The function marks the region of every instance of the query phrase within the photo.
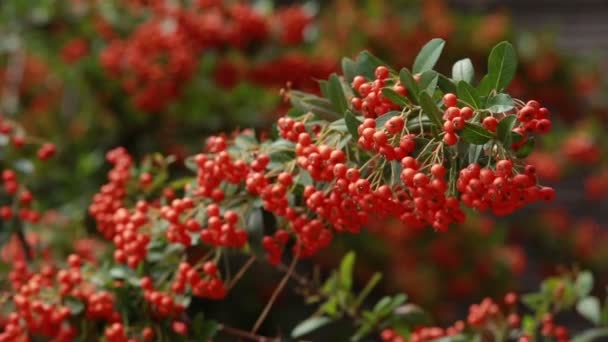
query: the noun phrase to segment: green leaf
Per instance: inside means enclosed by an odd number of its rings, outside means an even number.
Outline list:
[[[396,185],[400,184],[401,180],[400,181],[400,176],[403,168],[400,161],[394,161],[396,160],[392,161],[391,162],[391,177],[390,184],[392,185]]]
[[[355,63],[356,63],[357,70],[359,74],[369,79],[375,79],[375,69],[379,66],[387,66],[388,69],[387,63],[386,63],[375,56],[368,51],[362,51],[358,56]],[[394,72],[393,70],[389,68],[390,72]]]
[[[246,225],[246,229],[248,233],[248,239],[251,247],[254,252],[258,255],[263,255],[264,253],[263,247],[260,242],[261,242],[264,234],[264,224],[263,213],[262,208],[252,207],[247,216]]]
[[[492,133],[488,131],[479,125],[467,122],[466,122],[464,127],[459,135],[465,142],[476,145],[482,145],[489,141],[493,137]]]
[[[466,103],[475,109],[480,109],[480,97],[476,89],[468,83],[464,81],[460,81],[457,85],[457,90],[458,98]]]
[[[608,337],[608,328],[594,328],[596,329],[591,329],[584,332],[575,336],[571,339],[571,342],[591,342],[602,341],[601,337]]]
[[[545,300],[544,296],[540,293],[529,293],[531,294],[526,294],[521,297],[522,303],[523,303],[532,310],[538,310],[543,304]]]
[[[84,307],[85,307],[83,302],[72,296],[69,296],[64,299],[64,305],[68,307],[69,308],[72,315],[77,315],[84,311]]]
[[[594,281],[593,274],[588,271],[581,271],[577,276],[575,283],[575,288],[577,296],[580,298],[588,296],[593,288]]]
[[[345,255],[341,262],[339,270],[340,278],[339,276],[341,288],[348,291],[352,288],[353,278],[353,272],[356,255],[355,253],[351,251]]]
[[[387,87],[383,88],[382,89],[382,94],[389,100],[393,103],[395,104],[403,107],[409,105],[407,98],[396,92],[392,89]]]
[[[438,128],[442,127],[443,124],[442,119],[442,114],[434,100],[428,94],[423,92],[424,93],[420,93],[420,104],[424,112],[429,118],[433,124]]]
[[[468,83],[472,83],[474,76],[474,68],[472,62],[469,58],[465,58],[458,61],[453,65],[452,72],[452,79],[456,82],[463,81]]]
[[[517,57],[514,48],[509,42],[503,41],[495,46],[490,53],[488,60],[488,73],[484,78],[480,84],[480,89],[483,84],[482,95],[487,95],[493,90],[499,92],[509,85],[515,74],[517,66]]]
[[[290,102],[294,108],[305,113],[311,112],[322,118],[330,120],[334,120],[340,117],[341,113],[337,112],[334,108],[330,100],[313,95],[298,91],[292,90],[290,93]]]
[[[382,278],[382,274],[378,272],[377,271],[367,283],[364,288],[359,294],[356,299],[353,305],[354,309],[358,308],[363,302],[380,281]],[[399,164],[400,166],[400,163],[396,163]]]
[[[424,91],[426,92],[431,96],[433,96],[437,88],[438,78],[439,78],[438,73],[432,70],[428,70],[421,74],[419,85],[420,91]]]
[[[358,140],[359,136],[358,132],[358,128],[361,123],[354,114],[354,113],[349,110],[346,110],[344,116],[345,121],[348,131],[351,135],[355,141]]]
[[[579,314],[594,324],[597,325],[601,322],[601,312],[600,303],[597,297],[589,296],[584,298],[577,303],[576,308]]]
[[[421,307],[410,303],[411,304],[406,304],[399,307],[394,310],[395,320],[399,322],[408,326],[418,326],[431,324],[431,318],[428,313],[424,311]]]
[[[408,92],[408,96],[413,102],[417,104],[418,102],[419,87],[417,83],[410,72],[406,67],[400,70],[399,76],[401,84],[407,88]]]
[[[468,162],[469,164],[476,163],[478,161],[482,151],[483,151],[484,146],[482,145],[472,145],[469,147],[468,154]]]
[[[496,95],[489,98],[486,105],[487,109],[493,113],[502,113],[507,112],[511,110],[516,106],[512,98],[507,94],[502,93]]]
[[[441,54],[445,44],[444,40],[439,38],[435,38],[430,41],[422,47],[414,62],[413,69],[413,73],[420,73],[424,72],[428,70],[432,70],[437,62]]]
[[[335,73],[330,76],[329,80],[328,87],[329,98],[333,105],[339,113],[344,113],[348,108],[347,102],[341,82],[338,76]]]
[[[502,118],[499,122],[497,126],[497,132],[496,130],[498,140],[502,143],[505,148],[510,148],[512,141],[512,132],[516,124],[517,119],[515,115],[509,115]]]
[[[401,115],[402,113],[398,111],[390,111],[381,116],[380,116],[375,120],[376,122],[376,126],[378,129],[383,128],[386,123],[387,122],[393,117]]]
[[[523,159],[524,158],[528,157],[534,149],[535,143],[535,139],[534,137],[530,137],[524,145],[517,150],[515,154],[517,158]]]
[[[345,78],[349,83],[353,81],[354,77],[358,75],[359,73],[357,69],[357,65],[356,62],[349,58],[345,57],[344,57],[341,62],[342,72]]]
[[[312,317],[305,320],[301,322],[292,330],[291,335],[292,338],[298,338],[302,336],[310,333],[331,322],[330,318],[323,316],[318,317]]]
[[[455,83],[452,80],[445,76],[441,74],[439,74],[438,82],[438,86],[441,91],[445,93],[457,93],[457,87]]]

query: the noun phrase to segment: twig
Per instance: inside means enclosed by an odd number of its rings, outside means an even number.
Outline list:
[[[253,264],[256,260],[256,259],[255,255],[251,255],[249,259],[247,261],[235,275],[231,280],[227,287],[227,291],[233,288],[240,279]]]
[[[251,331],[253,334],[258,330],[268,314],[274,303],[292,275],[298,260],[299,254],[299,247],[297,252],[294,256],[287,272],[277,287],[260,315]]]
[[[226,334],[241,338],[252,341],[263,342],[276,342],[280,341],[280,338],[272,337],[268,337],[249,332],[236,328],[223,324],[218,325],[218,330],[223,332]]]

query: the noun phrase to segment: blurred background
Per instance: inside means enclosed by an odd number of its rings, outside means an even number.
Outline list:
[[[375,270],[383,270],[385,277],[377,294],[400,291],[407,293],[413,302],[430,308],[440,324],[460,317],[469,304],[490,295],[499,296],[510,290],[534,290],[540,278],[571,266],[595,270],[600,284],[605,284],[608,274],[608,137],[605,132],[608,115],[608,2],[602,0],[502,1],[463,0],[389,1],[361,0],[303,1],[173,1],[167,10],[156,1],[132,0],[5,0],[0,3],[0,68],[1,112],[4,118],[19,121],[31,135],[57,144],[57,158],[46,165],[25,159],[28,148],[3,152],[3,166],[16,168],[39,198],[39,210],[45,213],[40,223],[27,225],[28,237],[39,251],[59,255],[75,250],[81,254],[102,253],[104,244],[84,209],[105,178],[108,167],[104,161],[106,150],[122,145],[139,158],[157,152],[174,155],[178,161],[200,150],[208,135],[250,127],[267,132],[275,119],[289,109],[278,94],[282,87],[319,93],[317,81],[339,71],[340,59],[368,49],[394,67],[410,66],[421,45],[437,36],[448,41],[439,70],[448,73],[455,60],[471,57],[480,75],[484,70],[490,48],[504,39],[513,42],[520,58],[518,73],[510,90],[516,97],[537,99],[550,108],[555,118],[552,133],[540,139],[540,149],[528,158],[538,169],[543,181],[557,188],[557,199],[552,205],[533,206],[509,218],[474,215],[463,225],[453,227],[439,239],[431,230],[411,230],[397,222],[375,222],[365,234],[339,237],[335,247],[316,257],[302,272],[317,268],[322,273],[334,268],[344,253],[352,249],[358,252],[358,276],[363,284]],[[254,320],[280,274],[260,270],[260,275],[238,288],[226,304],[201,303],[216,316],[235,325]],[[297,297],[287,294],[264,327],[274,333],[277,327],[290,327],[311,312]],[[9,263],[16,247],[14,241],[4,241],[3,261]],[[16,132],[1,131],[0,145],[11,144]],[[225,317],[233,303],[242,308],[239,317]],[[178,162],[171,171],[175,178],[185,172]],[[279,314],[286,309],[294,316]]]

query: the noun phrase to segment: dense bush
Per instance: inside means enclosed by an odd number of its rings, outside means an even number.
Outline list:
[[[385,341],[544,339],[591,341],[606,335],[607,309],[595,295],[590,268],[602,284],[606,273],[605,233],[580,203],[601,204],[606,192],[602,102],[595,95],[601,80],[581,64],[542,44],[530,49],[531,36],[520,37],[509,33],[507,16],[499,13],[482,18],[450,14],[440,1],[424,2],[420,22],[409,15],[419,7],[393,7],[371,1],[362,9],[347,1],[274,8],[223,1],[166,2],[40,2],[9,1],[0,5],[3,20],[2,89],[3,194],[0,208],[3,278],[2,340],[248,340],[268,341],[313,336],[317,339],[381,339]],[[524,276],[542,282],[539,291],[520,296],[508,290],[534,291],[539,286],[517,281]],[[579,321],[563,311],[576,311],[589,322]],[[520,42],[513,47],[505,38]]]

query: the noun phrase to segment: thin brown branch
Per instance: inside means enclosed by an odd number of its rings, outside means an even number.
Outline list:
[[[248,269],[252,266],[256,259],[255,255],[251,255],[249,259],[247,261],[240,269],[231,280],[227,287],[228,291],[232,289],[244,275]]]
[[[282,291],[293,273],[298,260],[299,254],[299,248],[297,252],[294,256],[287,272],[273,293],[270,299],[266,305],[264,309],[258,318],[254,326],[250,332],[255,333],[260,327],[269,313],[278,296]]]
[[[277,337],[268,337],[260,335],[229,326],[223,324],[219,324],[218,330],[228,335],[240,338],[251,341],[262,342],[279,342],[281,339]]]

